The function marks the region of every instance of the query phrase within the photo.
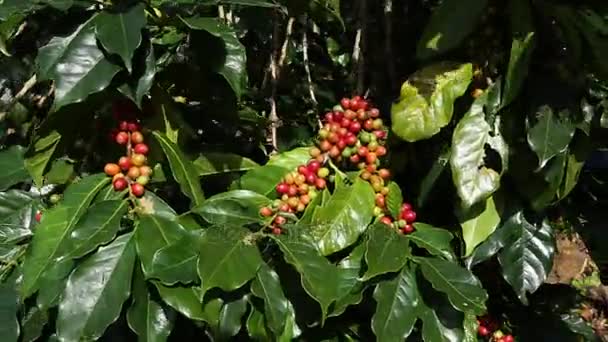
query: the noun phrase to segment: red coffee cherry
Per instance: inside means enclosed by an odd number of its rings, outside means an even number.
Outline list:
[[[118,165],[122,170],[127,171],[132,165],[131,159],[128,157],[124,156],[120,158],[118,162]]]
[[[131,193],[136,197],[140,197],[144,195],[145,190],[144,186],[138,183],[133,183],[131,186]]]
[[[128,133],[122,131],[118,133],[117,134],[115,138],[116,143],[120,145],[125,145],[127,144],[129,140],[129,136]]]
[[[149,147],[146,144],[140,143],[134,146],[134,152],[138,154],[147,155],[149,151]]]
[[[139,144],[144,142],[144,138],[142,133],[138,131],[134,131],[136,132],[131,133],[131,142],[134,144]]]
[[[117,191],[121,191],[127,188],[128,184],[127,180],[123,177],[124,178],[118,178],[113,182],[113,186],[116,192]]]

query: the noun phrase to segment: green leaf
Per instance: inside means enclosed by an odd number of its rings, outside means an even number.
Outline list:
[[[417,58],[422,59],[427,59],[443,53],[457,47],[468,35],[474,31],[479,19],[487,5],[487,0],[445,0],[434,10],[418,44],[416,54]]]
[[[100,13],[95,20],[95,31],[96,35],[104,49],[113,54],[118,54],[123,61],[128,71],[132,71],[132,61],[135,50],[139,47],[142,41],[141,31],[146,24],[145,9],[144,4],[139,4],[132,7],[125,12],[116,13],[112,13],[105,11]]]
[[[204,152],[193,162],[198,171],[200,177],[202,177],[227,173],[248,171],[260,165],[250,159],[232,153],[216,152]]]
[[[374,292],[373,297],[377,304],[376,309],[371,322],[372,329],[376,337],[377,341],[402,341],[411,334],[412,330],[417,319],[416,311],[421,300],[416,281],[416,274],[414,269],[410,267],[404,267],[398,275],[393,279],[388,281],[384,281],[378,284]]]
[[[18,243],[32,235],[32,229],[35,224],[35,214],[40,204],[38,197],[30,193],[18,190],[10,190],[5,192],[0,192],[0,244],[10,245]]]
[[[415,243],[419,247],[423,248],[433,255],[438,256],[450,261],[456,261],[450,244],[453,238],[453,235],[445,229],[437,228],[424,223],[414,223],[415,231],[405,236],[408,239]]]
[[[285,297],[278,274],[267,265],[263,264],[258,271],[256,277],[251,285],[251,293],[255,296],[261,298],[264,302],[264,316],[267,322],[268,326],[276,336],[281,335],[285,329],[286,318],[289,314],[289,309],[290,301]]]
[[[61,139],[61,135],[56,131],[53,131],[44,137],[37,140],[35,142],[26,152],[25,167],[33,179],[36,186],[40,188],[43,186],[44,177],[43,176],[48,164],[54,153]]]
[[[339,187],[326,203],[316,211],[309,233],[323,255],[328,255],[341,250],[353,244],[367,228],[373,217],[373,209],[375,201],[374,192],[369,184],[361,179],[357,179],[352,186]]]
[[[307,294],[320,304],[322,314],[321,321],[323,322],[326,318],[329,305],[339,297],[338,288],[339,281],[337,268],[326,259],[320,255],[317,249],[309,243],[304,241],[298,241],[292,237],[285,237],[282,236],[273,238],[283,253],[284,258],[287,263],[291,264],[300,275],[302,285]]]
[[[68,104],[80,102],[90,95],[106,88],[120,68],[106,60],[104,54],[97,46],[97,41],[95,35],[95,24],[98,16],[94,15],[91,19],[81,25],[70,35],[66,37],[53,37],[48,44],[40,49],[36,61],[38,68],[39,81],[46,80],[53,80],[55,87],[55,99],[53,105],[54,111]]]
[[[187,236],[187,231],[180,225],[176,222],[162,216],[148,214],[150,215],[141,215],[135,230],[135,241],[139,258],[141,262],[143,272],[148,278],[152,274],[153,260],[155,253],[163,248],[172,244]]]
[[[156,215],[165,218],[169,220],[177,220],[177,214],[174,209],[170,206],[162,199],[150,191],[146,191],[144,195],[138,201],[138,205],[141,214]]]
[[[282,167],[271,165],[267,165],[255,168],[246,173],[239,181],[239,188],[256,192],[265,196],[271,197],[276,196],[275,187],[290,170]]]
[[[22,146],[14,145],[0,152],[0,169],[4,171],[0,175],[0,191],[4,191],[14,185],[25,181],[29,179],[29,174],[25,168],[24,157],[25,150]]]
[[[74,174],[74,163],[68,160],[64,159],[56,159],[52,164],[51,168],[45,176],[45,184],[65,184],[69,182],[73,178]]]
[[[2,323],[0,326],[0,340],[10,342],[17,342],[20,335],[20,327],[19,322],[17,319],[17,312],[19,308],[19,300],[16,281],[17,281],[17,272],[13,271],[13,275],[3,282],[0,282],[0,319]]]
[[[359,304],[363,298],[363,293],[366,288],[367,284],[360,279],[360,274],[362,269],[364,257],[366,250],[366,245],[362,243],[356,246],[349,255],[349,256],[339,262],[338,267],[338,293],[341,294],[332,307],[329,317],[336,317],[341,315],[346,310],[348,306]]]
[[[223,41],[225,50],[225,60],[223,66],[217,72],[225,78],[239,99],[247,86],[246,53],[246,49],[239,41],[235,31],[230,27],[226,25],[216,18],[202,17],[181,18],[180,18],[189,28],[197,30],[203,30]]]
[[[47,323],[49,319],[48,311],[37,306],[32,306],[24,315],[21,321],[22,332],[21,337],[21,342],[33,342],[39,339],[43,332],[44,327]]]
[[[138,340],[144,342],[157,342],[166,341],[173,328],[173,322],[174,318],[171,311],[155,301],[148,290],[148,288],[141,270],[137,270],[135,274],[132,289],[133,302],[127,312],[127,321],[129,326],[138,336]]]
[[[270,157],[270,159],[266,165],[280,166],[290,171],[296,170],[298,166],[305,164],[311,159],[309,152],[310,148],[308,147],[299,147],[301,148],[296,148],[289,151],[283,152]]]
[[[242,326],[241,321],[248,308],[248,296],[246,295],[239,299],[230,302],[224,303],[219,314],[218,338],[222,340],[226,340],[238,334]]]
[[[227,224],[240,225],[261,222],[263,218],[259,215],[260,208],[271,205],[271,201],[266,197],[255,192],[247,190],[234,190],[218,194],[209,198],[203,202],[201,206],[197,207],[191,210],[198,214],[210,223],[220,225]]]
[[[266,329],[265,322],[265,317],[264,313],[252,305],[252,308],[247,319],[246,324],[247,331],[250,338],[257,341],[269,341],[272,339]]]
[[[64,252],[68,257],[75,258],[79,258],[87,254],[97,248],[98,246],[106,244],[114,239],[120,228],[120,222],[123,216],[127,213],[128,205],[126,201],[113,200],[109,201],[104,201],[93,204],[79,221],[76,225],[66,241],[66,246]]]
[[[29,246],[23,265],[23,278],[21,286],[21,298],[26,298],[33,294],[40,286],[41,278],[46,270],[58,265],[58,257],[64,255],[67,240],[78,222],[99,190],[111,180],[105,174],[96,174],[85,178],[69,186],[65,191],[63,202],[58,206],[45,212],[40,223],[37,227],[32,241]]]
[[[429,306],[425,303],[421,302],[418,310],[418,314],[423,323],[422,328],[422,337],[425,342],[477,342],[476,338],[472,341],[464,339],[462,325],[462,313],[458,312],[448,303],[444,303],[441,297],[432,301],[432,306]],[[476,329],[474,334],[477,335]],[[474,324],[477,324],[476,319]]]
[[[100,249],[77,266],[69,278],[63,298],[59,306],[57,322],[57,335],[60,340],[74,341],[86,339],[94,340],[102,336],[106,328],[119,317],[123,303],[130,296],[131,281],[136,255],[132,240],[132,234],[127,234],[118,238],[110,244]]]
[[[510,104],[516,97],[519,93],[528,74],[528,69],[534,48],[535,38],[534,32],[530,32],[523,38],[514,38],[512,44],[511,52],[501,106],[504,107]]]
[[[401,206],[403,202],[403,197],[402,192],[398,184],[392,181],[388,185],[389,192],[386,199],[387,208],[392,217],[399,217],[401,210]]]
[[[489,197],[483,206],[476,207],[472,210],[468,211],[464,216],[460,218],[460,222],[462,229],[462,236],[465,243],[465,257],[469,256],[478,245],[486,240],[497,228],[501,220],[500,216],[495,204],[493,197]]]
[[[181,286],[169,287],[165,286],[155,281],[154,284],[158,290],[159,294],[163,300],[163,301],[189,319],[201,321],[207,321],[207,315],[203,310],[203,306],[199,299],[199,293],[195,287],[179,287]]]
[[[174,178],[180,185],[182,192],[192,200],[191,206],[199,206],[204,202],[204,197],[197,171],[191,161],[187,159],[183,152],[180,150],[179,146],[169,140],[167,136],[157,131],[152,133],[161,146],[169,162]]]
[[[367,265],[367,270],[361,279],[365,281],[382,274],[399,271],[406,263],[408,258],[411,254],[411,252],[408,239],[394,229],[383,224],[377,224],[369,228],[368,238],[366,244],[365,260]]]
[[[424,206],[429,195],[434,188],[436,183],[448,164],[451,154],[451,149],[444,146],[444,150],[435,160],[432,167],[422,180],[420,186],[420,192],[417,203],[419,208]]]
[[[263,262],[255,242],[250,240],[248,230],[234,226],[229,226],[224,229],[217,227],[210,228],[203,237],[200,245],[200,249],[198,265],[198,273],[201,280],[201,291],[203,294],[210,289],[217,287],[225,291],[230,291],[235,290],[242,286],[254,277],[261,266]]]
[[[526,293],[533,293],[544,282],[552,267],[553,263],[553,257],[555,250],[555,240],[551,226],[545,221],[539,224],[533,224],[526,220],[522,212],[518,212],[507,221],[505,229],[510,230],[516,238],[511,244],[505,246],[500,253],[498,258],[502,268],[503,276],[507,282],[511,285],[521,301],[525,304],[527,303]]]
[[[447,295],[450,302],[455,308],[463,312],[468,312],[480,315],[486,312],[485,303],[488,297],[488,295],[477,278],[468,270],[455,263],[436,258],[429,258],[419,257],[414,260],[419,264],[425,277],[433,286],[437,290],[443,292]]]
[[[174,285],[178,283],[186,284],[198,281],[197,266],[198,253],[200,237],[194,234],[187,234],[186,236],[171,244],[158,250],[153,257],[149,277],[159,279],[166,285]]]
[[[136,64],[131,76],[127,82],[118,88],[119,91],[141,107],[143,97],[149,93],[154,81],[157,70],[156,65],[156,58],[152,46],[148,46],[144,63]]]
[[[470,109],[460,121],[454,131],[452,139],[452,150],[450,161],[453,181],[463,205],[466,209],[487,198],[500,187],[500,176],[505,169],[506,159],[506,147],[499,132],[494,129],[494,136],[490,135],[493,130],[485,119],[484,108],[491,101],[491,97],[500,89],[500,84],[496,83],[494,87],[487,91],[473,103]],[[486,144],[498,152],[502,160],[503,168],[500,173],[486,166],[484,161]]]
[[[446,126],[451,120],[453,113],[455,100],[464,94],[472,78],[472,64],[466,64],[438,63],[425,68],[415,73],[402,85],[399,100],[391,107],[392,130],[397,136],[409,142],[413,142],[429,138],[438,133],[442,127]]]
[[[527,140],[530,147],[536,154],[538,158],[540,168],[544,167],[549,160],[559,154],[564,152],[567,148],[573,137],[575,132],[575,127],[573,123],[564,118],[559,118],[564,114],[555,115],[552,109],[548,106],[544,105],[538,110],[536,123],[529,128],[527,134]]]

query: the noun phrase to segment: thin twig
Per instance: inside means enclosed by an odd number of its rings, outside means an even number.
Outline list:
[[[26,81],[22,87],[17,93],[11,100],[8,104],[6,112],[0,112],[0,117],[4,117],[20,99],[24,96],[35,86],[37,81],[37,77],[35,73],[31,78]]]
[[[358,94],[362,93],[364,89],[365,79],[365,59],[364,57],[366,45],[366,40],[367,12],[367,0],[360,0],[359,5],[359,15],[360,25],[357,31],[356,44],[356,60],[354,59],[352,60],[356,61],[357,69],[357,85],[356,89]]]
[[[303,32],[302,40],[303,60],[308,82],[308,89],[311,100],[313,104],[313,109],[316,113],[318,104],[314,91],[314,86],[311,73],[308,52],[308,47],[307,28],[305,28]],[[318,125],[320,129],[323,126],[321,120],[317,116]]]
[[[393,11],[393,0],[385,0],[384,12],[385,32],[385,49],[387,70],[389,78],[390,86],[391,91],[395,89],[397,81],[392,47],[393,25],[392,17]]]
[[[289,42],[292,34],[294,22],[295,22],[295,18],[294,17],[290,17],[287,24],[285,37],[282,46],[281,50],[281,54],[278,62],[279,74],[280,76],[280,70],[283,66],[285,62],[286,59]]]

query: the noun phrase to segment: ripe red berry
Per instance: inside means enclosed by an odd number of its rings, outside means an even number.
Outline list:
[[[297,170],[299,174],[305,175],[305,176],[309,174],[310,172],[306,165],[300,165]]]
[[[144,139],[143,135],[141,132],[137,131],[131,133],[131,142],[134,144],[138,144],[143,143]]]
[[[127,180],[124,178],[118,178],[113,182],[113,186],[116,191],[121,191],[127,188],[128,184]]]
[[[361,128],[361,124],[357,121],[353,121],[348,128],[350,132],[355,133],[355,134],[359,132],[360,132]]]
[[[330,123],[334,121],[334,119],[333,112],[329,112],[325,114],[325,120]]]
[[[138,154],[147,155],[149,151],[149,147],[146,144],[140,143],[134,146],[134,152]]]
[[[321,167],[321,163],[316,160],[312,160],[308,162],[307,167],[307,168],[311,174],[312,173],[316,174],[316,173]]]
[[[340,102],[341,105],[344,110],[345,108],[345,110],[350,108],[351,103],[349,99],[345,98],[343,98]]]
[[[35,220],[38,222],[40,222],[42,217],[42,213],[41,211],[37,211],[35,215]]]
[[[379,109],[375,108],[373,108],[369,111],[370,117],[375,118],[379,117],[380,114]]]
[[[503,341],[506,342],[514,342],[514,337],[511,335],[506,335],[503,337]]]
[[[340,139],[337,143],[336,145],[339,150],[342,150],[347,146],[346,139]]]
[[[416,212],[412,210],[408,210],[403,212],[402,211],[401,218],[405,220],[409,223],[411,223],[415,221],[417,216]]]
[[[386,131],[381,130],[377,130],[372,133],[377,137],[375,138],[381,139],[385,139],[387,135]]]
[[[387,169],[381,169],[379,170],[378,171],[378,175],[382,178],[386,180],[389,178],[390,178],[390,171]]]
[[[115,140],[115,142],[120,145],[125,145],[127,144],[129,140],[129,136],[128,133],[124,132],[120,132],[116,135]]]
[[[415,229],[414,229],[413,225],[409,224],[406,224],[403,228],[403,233],[408,234],[412,233]]]
[[[334,112],[334,122],[336,123],[340,123],[344,117],[344,116],[343,112]]]
[[[351,162],[351,163],[356,164],[358,164],[360,162],[360,158],[358,154],[354,154],[349,158]]]
[[[482,325],[481,324],[478,328],[478,334],[483,337],[485,337],[489,335],[490,333],[489,329],[486,327]]]
[[[325,179],[321,178],[317,178],[315,182],[315,185],[317,189],[321,190],[325,188],[326,187],[326,183]]]
[[[306,175],[306,183],[307,183],[311,185],[315,184],[315,183],[317,179],[316,175],[314,173],[310,173]]]
[[[131,186],[131,193],[136,197],[140,197],[144,195],[145,190],[144,186],[138,183],[133,183]]]
[[[358,154],[362,157],[366,157],[368,153],[368,151],[367,147],[363,146],[361,146],[358,150]]]
[[[401,212],[408,211],[412,209],[412,205],[408,203],[403,203],[401,207]]]
[[[388,225],[392,225],[392,220],[391,218],[387,216],[383,216],[380,220],[381,223]]]
[[[139,131],[140,129],[140,125],[138,123],[132,122],[128,124],[128,130],[131,132]]]
[[[345,117],[341,120],[340,124],[342,126],[340,127],[349,128],[352,122],[352,121]]]
[[[112,177],[120,172],[120,168],[117,164],[111,163],[107,163],[104,168],[104,172],[109,176],[113,176]]]
[[[118,166],[123,170],[126,171],[132,166],[131,159],[128,157],[124,156],[120,158],[118,162]]]
[[[288,185],[285,183],[279,183],[276,187],[276,191],[280,194],[287,194],[287,193],[289,190],[289,185]]]
[[[290,186],[289,187],[287,193],[288,196],[292,197],[297,195],[298,193],[298,187],[296,185],[292,185]]]
[[[379,145],[376,149],[376,155],[380,157],[385,156],[387,152],[386,147]]]
[[[280,228],[276,227],[275,226],[272,230],[272,233],[275,235],[281,235],[282,231]]]
[[[121,121],[119,124],[119,129],[123,131],[127,131],[128,129],[128,122],[126,121]]]
[[[367,119],[364,123],[363,125],[364,129],[368,131],[372,131],[373,129],[373,120],[371,119]]]
[[[377,158],[376,154],[371,152],[366,155],[366,162],[369,164],[374,164],[376,162]]]
[[[386,197],[381,194],[377,194],[375,198],[375,202],[376,206],[381,207],[379,208],[384,208],[386,204],[385,198]]]
[[[277,216],[274,221],[274,223],[278,225],[282,225],[286,223],[286,221],[287,221],[285,217],[281,216]]]

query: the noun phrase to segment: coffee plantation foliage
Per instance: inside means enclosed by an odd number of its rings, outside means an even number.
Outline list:
[[[343,341],[592,341],[606,329],[601,310],[585,302],[585,283],[546,283],[558,259],[557,236],[570,233],[579,212],[606,197],[595,169],[586,164],[592,152],[605,146],[608,117],[608,5],[598,1],[517,0],[147,0],[0,0],[0,341],[180,340]]]

